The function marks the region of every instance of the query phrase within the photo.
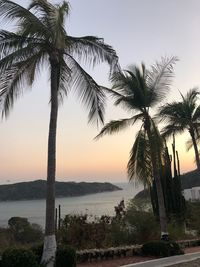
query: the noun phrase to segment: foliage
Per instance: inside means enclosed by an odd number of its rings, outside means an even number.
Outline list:
[[[92,219],[94,220],[89,220],[89,216],[87,214],[85,215],[66,215],[63,221],[62,220],[61,229],[59,233],[58,231],[58,237],[63,244],[69,244],[77,248],[91,248],[96,247],[98,248],[104,246],[105,241],[106,239],[106,235],[110,224],[111,218],[108,216],[102,216],[99,218],[96,217]]]
[[[58,247],[56,254],[56,263],[55,267],[76,267],[76,251],[72,247],[66,246],[64,247]]]
[[[9,249],[5,250],[2,256],[2,267],[39,267],[38,262],[37,264],[36,258],[32,251],[24,249],[23,249],[11,248],[13,249]]]
[[[174,242],[158,241],[153,241],[143,244],[142,249],[142,253],[145,255],[158,256],[165,257],[177,255],[183,254],[183,252],[178,244]]]
[[[184,97],[181,93],[181,101],[175,101],[171,103],[166,104],[160,108],[159,117],[160,115],[161,121],[166,121],[166,126],[162,129],[163,136],[166,138],[173,135],[183,133],[186,129],[189,133],[192,140],[188,142],[188,151],[193,146],[195,154],[195,159],[197,167],[200,171],[200,161],[197,144],[197,140],[199,136],[200,116],[200,107],[198,103],[197,104],[198,97],[200,93],[197,88],[192,88]]]
[[[8,224],[10,230],[13,235],[14,239],[18,242],[25,243],[32,243],[36,241],[39,242],[42,240],[43,234],[41,226],[40,226],[36,224],[31,224],[29,223],[27,218],[17,217],[13,217],[9,219]]]
[[[194,230],[196,230],[200,235],[200,202],[187,202],[187,206],[186,219],[186,224],[187,228]]]
[[[145,201],[139,201],[131,200],[126,212],[125,219],[129,233],[131,237],[131,241],[135,243],[142,243],[148,240],[152,240],[153,239],[158,238],[159,228],[158,222],[156,220],[151,209],[150,203]]]
[[[43,244],[41,243],[42,244],[35,245],[30,248],[31,250],[34,254],[36,258],[37,263],[40,264],[40,263],[42,256],[43,248]]]
[[[168,224],[168,230],[170,234],[171,239],[174,240],[178,241],[179,240],[190,239],[194,237],[190,235],[185,232],[185,224],[182,222],[177,221],[177,218],[171,218],[170,222]]]
[[[0,228],[0,252],[13,245],[14,244],[14,240],[13,236],[9,230],[10,229],[4,228]]]

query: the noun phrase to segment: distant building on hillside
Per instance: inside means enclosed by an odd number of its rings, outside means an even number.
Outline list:
[[[200,187],[193,187],[189,189],[184,189],[183,192],[183,194],[185,198],[185,200],[190,201],[200,201]]]

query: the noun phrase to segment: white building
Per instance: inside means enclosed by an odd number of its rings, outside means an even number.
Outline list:
[[[193,187],[189,189],[184,189],[183,192],[183,194],[185,198],[185,200],[190,201],[200,201],[200,187]]]

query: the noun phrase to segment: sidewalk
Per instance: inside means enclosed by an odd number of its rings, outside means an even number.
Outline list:
[[[123,267],[163,267],[170,266],[181,263],[193,261],[197,259],[200,259],[200,252],[194,252],[196,253],[192,253],[183,255],[169,257],[153,260],[147,261],[145,262],[132,264],[120,266]]]

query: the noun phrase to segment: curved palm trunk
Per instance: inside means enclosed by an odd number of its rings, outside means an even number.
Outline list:
[[[45,232],[44,245],[42,259],[42,263],[46,263],[48,267],[53,267],[54,265],[56,249],[55,226],[55,185],[56,163],[56,133],[57,125],[58,103],[58,87],[59,69],[58,65],[55,61],[51,60],[51,106],[50,119],[49,128],[48,147],[48,151],[47,174],[47,178],[46,201],[46,213]]]
[[[157,195],[158,200],[159,216],[161,232],[161,240],[167,240],[169,239],[169,235],[167,229],[167,222],[166,211],[165,207],[163,191],[162,187],[160,174],[160,170],[158,165],[157,152],[155,152],[157,145],[154,141],[152,137],[151,128],[149,118],[147,118],[145,125],[146,130],[147,132],[148,138],[150,142],[150,151],[151,155],[152,167],[153,176],[155,180]]]
[[[197,168],[200,172],[200,159],[198,150],[197,143],[195,137],[195,133],[193,128],[191,127],[189,130],[191,136],[194,149],[195,155],[195,159]]]

